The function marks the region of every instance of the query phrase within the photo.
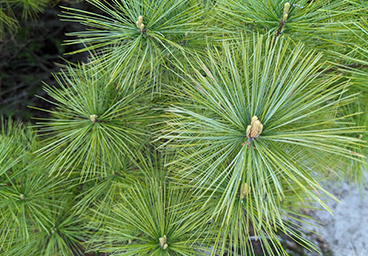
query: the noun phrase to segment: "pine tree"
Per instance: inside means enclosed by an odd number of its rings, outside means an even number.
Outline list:
[[[58,0],[2,0],[0,3],[0,41],[3,39],[5,32],[10,32],[15,33],[19,26],[18,16],[21,16],[22,19],[32,18],[34,19],[40,13],[44,11],[44,9],[47,5],[54,4],[58,2]],[[19,13],[20,11],[21,15],[15,15]]]
[[[65,22],[78,22],[86,26],[86,30],[70,33],[71,38],[66,44],[83,44],[90,56],[87,62],[69,63],[54,76],[59,86],[43,86],[49,97],[42,99],[53,104],[53,109],[38,109],[49,113],[49,117],[38,120],[34,126],[2,119],[0,139],[0,255],[46,255],[257,255],[256,242],[265,255],[287,255],[279,234],[284,234],[308,250],[319,250],[301,232],[299,222],[307,223],[300,209],[317,208],[331,211],[322,200],[327,196],[338,200],[320,185],[323,180],[345,179],[362,188],[366,175],[368,109],[367,105],[368,43],[367,4],[360,0],[318,0],[314,1],[254,0],[88,0],[100,11],[95,13],[66,7],[61,17]]]

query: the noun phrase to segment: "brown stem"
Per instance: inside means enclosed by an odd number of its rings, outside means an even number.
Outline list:
[[[139,30],[141,34],[142,34],[154,40],[156,39],[146,33],[146,30]]]
[[[274,37],[273,45],[274,45],[276,41],[278,36],[280,35],[282,30],[285,23],[284,19],[282,18],[281,22],[279,23],[279,27],[277,31],[276,32],[275,39]]]

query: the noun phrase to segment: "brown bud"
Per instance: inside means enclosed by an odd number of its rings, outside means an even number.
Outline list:
[[[166,235],[164,235],[164,236],[159,238],[159,242],[161,247],[164,249],[165,249],[169,246],[166,244],[167,237],[166,239]]]
[[[136,24],[140,32],[142,32],[144,30],[143,17],[141,16],[139,16],[137,21]]]
[[[240,190],[240,197],[241,201],[250,191],[250,187],[246,184],[248,183],[243,183],[245,184],[241,185]]]
[[[288,1],[286,4],[285,2],[284,8],[283,15],[284,17],[286,13],[286,16],[289,12],[290,4]]]
[[[252,127],[254,123],[254,122],[259,119],[258,118],[257,116],[253,116],[251,122]]]
[[[98,116],[94,114],[92,115],[90,115],[90,120],[94,123],[98,122],[97,121]]]
[[[251,131],[252,126],[250,125],[247,126],[246,134],[249,139]]]
[[[251,125],[249,125],[247,126],[246,135],[248,138],[253,139],[257,138],[260,135],[263,130],[263,126],[259,120],[258,120],[257,116],[253,116],[252,118]]]

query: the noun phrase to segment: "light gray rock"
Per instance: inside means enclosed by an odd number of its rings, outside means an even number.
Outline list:
[[[310,215],[317,221],[324,225],[319,228],[314,228],[314,231],[320,234],[324,242],[331,250],[334,256],[368,256],[368,195],[367,191],[361,196],[358,190],[352,186],[351,187],[346,183],[345,183],[333,188],[333,193],[341,202],[341,204],[331,200],[326,202],[333,212],[333,215],[324,211],[316,211],[310,212]],[[331,191],[331,188],[326,190]]]

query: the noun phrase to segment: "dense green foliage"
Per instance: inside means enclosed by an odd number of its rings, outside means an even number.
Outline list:
[[[16,13],[21,12],[21,18],[26,19],[30,17],[34,18],[41,12],[42,12],[47,5],[56,3],[59,0],[2,0],[0,3],[0,39],[2,39],[6,31],[16,31],[19,26],[19,24]]]
[[[316,208],[330,211],[322,200],[327,197],[335,198],[320,185],[323,180],[349,179],[352,184],[362,187],[366,180],[368,101],[368,30],[366,1],[356,0],[307,1],[261,0],[141,0],[89,0],[100,12],[66,8],[61,17],[65,22],[78,22],[86,26],[86,30],[71,33],[72,38],[65,44],[84,44],[86,48],[71,53],[86,51],[91,55],[86,63],[69,63],[54,76],[58,86],[44,85],[48,97],[40,97],[53,105],[52,109],[38,109],[49,113],[48,117],[38,119],[36,125],[24,125],[11,119],[1,121],[0,148],[0,255],[47,255],[288,255],[280,235],[285,236],[309,250],[318,250],[303,234],[298,226],[302,221],[306,226],[308,217],[301,213],[301,209]]]

